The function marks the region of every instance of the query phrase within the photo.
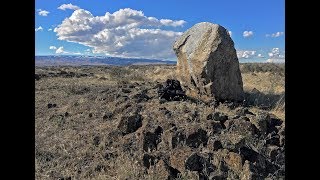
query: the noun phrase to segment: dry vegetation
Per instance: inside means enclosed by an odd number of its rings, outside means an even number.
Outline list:
[[[176,130],[182,129],[188,132],[192,132],[190,124],[207,129],[205,122],[208,115],[216,111],[224,113],[230,117],[236,116],[236,110],[223,104],[214,108],[201,103],[184,101],[180,102],[160,103],[157,94],[157,84],[164,82],[167,78],[174,78],[175,66],[165,65],[151,65],[149,66],[139,66],[117,67],[113,66],[77,67],[36,67],[35,104],[35,156],[36,164],[35,169],[36,179],[152,179],[166,179],[165,169],[162,161],[146,170],[143,163],[143,150],[136,148],[142,146],[145,131],[153,131],[158,124],[164,129],[162,141],[159,145],[159,149],[166,149],[165,144],[170,144],[169,138],[173,127],[169,127],[169,123],[177,125]],[[285,120],[284,112],[285,88],[285,70],[283,65],[267,64],[241,64],[242,77],[246,94],[246,106],[254,113],[260,111],[266,111],[276,115],[281,119]],[[142,127],[131,133],[120,137],[115,133],[119,123],[124,116],[133,116],[138,110],[143,118]],[[182,172],[177,179],[197,179],[197,174],[189,172]],[[148,97],[144,98],[142,92]],[[168,155],[173,152],[168,150]]]

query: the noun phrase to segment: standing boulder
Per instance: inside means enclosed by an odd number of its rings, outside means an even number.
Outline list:
[[[207,96],[207,97],[214,98],[219,101],[224,101],[228,100],[233,101],[242,101],[244,97],[242,77],[239,67],[239,63],[233,41],[225,28],[219,25],[206,22],[202,22],[195,25],[189,29],[174,43],[173,48],[178,59],[177,64],[177,77],[183,85],[190,87],[190,96],[194,93]]]

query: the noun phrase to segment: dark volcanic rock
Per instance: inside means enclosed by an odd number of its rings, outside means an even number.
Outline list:
[[[265,113],[261,113],[259,112],[256,117],[257,118],[254,118],[251,120],[252,124],[253,124],[258,128],[261,133],[262,134],[266,134],[267,132],[267,122],[269,121],[270,117],[269,115]]]
[[[255,114],[251,112],[247,109],[249,108],[241,107],[236,110],[236,114],[240,116],[246,116],[247,114],[252,115],[253,115]]]
[[[103,116],[103,120],[109,120],[113,117],[113,113],[112,112],[108,112],[104,114],[106,115]]]
[[[213,150],[223,149],[221,148],[223,148],[221,142],[219,140],[215,140],[213,143]]]
[[[48,103],[47,107],[49,108],[47,109],[53,108],[57,106],[55,103],[51,104],[53,103]]]
[[[203,144],[203,146],[206,146],[207,144],[208,138],[207,133],[206,131],[202,129],[198,129],[197,131],[192,133],[187,137],[186,141],[186,145],[190,147],[197,148],[201,145],[199,144]]]
[[[207,116],[207,120],[211,120],[220,121],[223,123],[227,120],[228,120],[228,116],[222,113],[218,112],[213,112],[215,113],[210,114]]]
[[[118,157],[118,156],[119,155],[114,152],[110,151],[106,151],[106,152],[103,157],[107,160],[108,160]]]
[[[218,121],[211,121],[210,123],[212,127],[213,133],[219,133],[224,129],[226,128],[224,124]]]
[[[153,156],[148,154],[144,154],[143,157],[143,165],[147,168],[149,169],[151,165],[152,166],[155,165],[157,158]]]
[[[142,90],[141,92],[134,95],[133,98],[134,99],[135,99],[137,103],[149,101],[147,100],[151,99],[147,94],[147,90]]]
[[[143,147],[144,151],[148,152],[157,149],[157,145],[161,142],[161,135],[163,132],[163,131],[162,127],[158,126],[155,130],[154,132],[146,132],[144,136]]]
[[[173,149],[177,147],[178,145],[182,145],[181,146],[185,143],[186,139],[186,136],[184,132],[182,131],[177,131],[179,132],[175,132],[174,135],[173,135],[171,140],[172,146]]]
[[[209,174],[215,170],[216,168],[215,166],[210,163],[207,159],[202,156],[201,156],[196,153],[195,153],[188,157],[185,163],[185,169],[192,171],[197,171],[199,174],[199,176],[203,176],[203,172],[201,171],[205,171]]]
[[[267,144],[273,145],[280,146],[280,135],[279,135],[274,132],[269,134],[268,134],[267,138],[266,143]]]
[[[35,80],[38,80],[36,81],[40,80],[40,76],[37,74],[35,74]]]
[[[122,117],[122,118],[118,126],[118,128],[122,133],[124,135],[134,132],[139,128],[142,126],[142,119],[143,119],[141,115],[140,114],[136,114],[131,116],[126,116]]]
[[[100,137],[99,136],[95,136],[93,139],[93,143],[96,147],[97,146],[100,144]]]
[[[106,170],[106,166],[104,165],[99,164],[100,165],[98,165],[95,167],[95,171],[99,172],[104,171]]]
[[[178,101],[182,100],[186,98],[185,92],[183,91],[179,81],[177,80],[171,79],[167,79],[165,83],[164,84],[159,86],[158,90],[158,94],[160,99],[164,99],[168,101]]]

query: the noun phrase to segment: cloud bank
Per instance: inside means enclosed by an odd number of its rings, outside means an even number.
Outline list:
[[[54,29],[59,40],[63,40],[80,44],[91,47],[93,53],[101,53],[112,56],[123,57],[132,57],[162,59],[176,58],[175,57],[172,47],[174,40],[182,34],[181,32],[159,29],[163,27],[171,28],[183,26],[187,21],[182,20],[158,19],[154,17],[145,16],[142,11],[133,10],[129,8],[125,8],[112,13],[106,12],[105,16],[93,16],[89,11],[82,9],[75,10],[71,16],[66,19]]]

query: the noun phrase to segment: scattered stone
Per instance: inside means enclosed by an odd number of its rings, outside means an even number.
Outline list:
[[[171,79],[167,79],[165,83],[164,84],[159,86],[158,91],[159,99],[164,99],[168,101],[178,101],[182,100],[186,98],[185,92],[183,91],[179,81],[177,80]]]
[[[90,119],[93,115],[92,113],[89,113],[89,114]]]
[[[104,158],[107,160],[109,160],[117,157],[118,155],[116,153],[109,151],[108,151],[104,154]]]
[[[177,147],[179,145],[183,146],[184,145],[186,140],[186,136],[184,132],[182,131],[177,131],[179,132],[175,132],[174,135],[173,135],[171,140],[172,146],[173,149]]]
[[[213,133],[219,133],[224,129],[226,128],[224,124],[219,121],[212,121],[210,122],[212,127]]]
[[[185,163],[185,169],[192,171],[196,171],[200,173],[204,170],[209,174],[215,170],[216,169],[207,159],[202,156],[201,156],[196,153],[195,153],[188,157],[188,158]]]
[[[277,132],[279,131],[277,127],[281,126],[283,123],[283,121],[282,120],[277,118],[277,117],[270,115],[269,114],[269,118],[267,120],[267,132],[268,134],[274,131]]]
[[[272,145],[268,145],[270,146],[267,146],[267,156],[273,161],[275,161],[277,156],[279,153],[280,148],[276,146]]]
[[[100,143],[100,137],[99,136],[95,136],[93,139],[93,145],[95,145],[97,147]]]
[[[244,98],[243,86],[242,79],[239,67],[239,63],[233,41],[225,28],[219,25],[206,22],[202,22],[195,25],[186,31],[174,44],[173,49],[178,58],[177,65],[177,75],[181,82],[197,92],[197,94],[204,94],[215,97],[215,99],[223,101],[225,100],[242,101]]]
[[[148,154],[144,154],[143,157],[143,165],[147,168],[149,169],[151,165],[152,166],[155,165],[157,158],[153,156]]]
[[[219,121],[223,123],[227,120],[228,120],[228,116],[222,113],[218,112],[214,112],[213,114],[209,114],[207,117],[207,120],[212,120]]]
[[[54,103],[52,104],[53,103],[48,103],[47,107],[49,108],[47,109],[53,108],[57,106],[58,105]]]
[[[98,164],[95,168],[95,171],[98,172],[105,171],[106,170],[106,166],[104,165],[99,164],[99,166]]]
[[[40,76],[37,74],[35,74],[35,79],[36,81],[40,80]]]
[[[197,148],[202,144],[204,145],[202,146],[206,146],[207,144],[208,138],[207,133],[206,131],[202,129],[198,129],[197,131],[192,133],[187,137],[186,141],[186,145],[190,147]]]
[[[260,174],[264,174],[268,171],[271,171],[271,169],[266,168],[267,166],[267,162],[264,156],[263,156],[254,150],[248,147],[241,147],[239,151],[240,154],[243,158],[243,160],[247,160],[255,165],[255,166]]]
[[[69,117],[67,116],[71,115],[67,112],[65,112],[65,117]]]
[[[247,114],[252,115],[254,115],[254,113],[250,112],[248,108],[243,107],[239,107],[236,111],[236,115],[241,116],[246,116]]]
[[[266,144],[280,146],[280,136],[274,132],[269,134],[268,134],[266,142]]]
[[[167,179],[170,180],[176,180],[176,178],[178,178],[181,173],[180,171],[170,166],[168,166],[169,175]]]
[[[146,132],[144,136],[143,147],[144,151],[149,152],[154,150],[157,149],[157,145],[161,142],[161,135],[163,132],[163,131],[162,127],[158,126],[155,130],[154,132]]]
[[[137,103],[145,102],[149,100],[150,99],[151,99],[147,94],[147,90],[145,90],[141,91],[141,92],[134,95],[133,98],[134,99],[135,99]]]
[[[104,114],[103,119],[104,120],[109,120],[113,117],[113,113],[112,112],[108,112]],[[89,116],[90,116],[90,115],[89,114]]]
[[[268,129],[267,128],[267,122],[269,119],[269,118],[268,114],[262,113],[259,112],[256,117],[257,118],[252,118],[251,120],[252,124],[253,124],[258,128],[261,133],[261,134],[265,135],[266,134]]]
[[[122,117],[118,126],[118,128],[122,133],[124,135],[134,132],[139,128],[142,126],[142,119],[143,119],[141,115],[140,114],[136,114],[131,116],[126,116]]]
[[[222,149],[223,147],[220,141],[219,140],[215,140],[213,143],[213,150],[215,151],[219,149]]]

